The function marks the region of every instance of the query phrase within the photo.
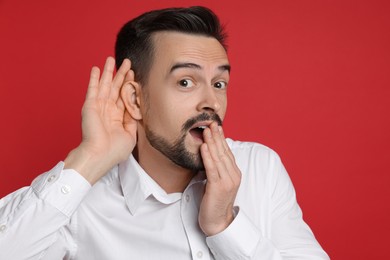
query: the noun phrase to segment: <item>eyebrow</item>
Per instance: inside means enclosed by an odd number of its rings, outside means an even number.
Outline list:
[[[171,73],[176,70],[182,68],[191,68],[199,70],[203,69],[202,68],[200,65],[193,63],[187,62],[183,62],[185,63],[177,63],[172,66],[170,70],[170,74]],[[231,67],[229,64],[225,64],[218,67],[219,70],[223,72],[224,71],[228,71],[230,74]]]

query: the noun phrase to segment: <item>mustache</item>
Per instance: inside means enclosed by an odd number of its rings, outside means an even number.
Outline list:
[[[183,124],[182,131],[185,132],[186,132],[192,128],[194,124],[204,121],[213,121],[218,123],[218,125],[222,126],[222,121],[218,114],[214,113],[201,113],[203,114],[199,114],[199,115],[189,119]]]

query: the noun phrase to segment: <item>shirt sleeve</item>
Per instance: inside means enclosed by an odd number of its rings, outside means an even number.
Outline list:
[[[240,211],[230,226],[222,232],[214,236],[206,238],[207,243],[216,260],[229,259],[253,259],[276,260],[281,260],[283,259],[272,243],[261,235],[260,231],[245,214],[243,211]]]
[[[312,232],[303,219],[301,210],[296,200],[295,191],[288,175],[277,154],[272,163],[265,187],[265,193],[256,193],[260,196],[265,196],[266,206],[259,207],[262,211],[256,217],[251,215],[246,214],[244,208],[248,209],[248,205],[244,203],[242,208],[236,209],[238,212],[234,220],[229,227],[220,233],[207,238],[206,241],[211,251],[216,259],[251,259],[278,260],[289,259],[312,260],[329,260],[328,256],[316,240]],[[263,225],[255,221],[260,218]],[[253,190],[247,191],[256,194]],[[244,188],[253,189],[249,186]],[[256,199],[260,202],[260,197]]]
[[[60,162],[51,170],[37,177],[33,182],[31,186],[22,188],[8,195],[0,200],[0,259],[68,259],[69,253],[73,245],[72,240],[67,229],[72,215],[75,211],[82,200],[89,190],[91,186],[82,176],[75,171],[70,169],[63,170],[64,163]]]

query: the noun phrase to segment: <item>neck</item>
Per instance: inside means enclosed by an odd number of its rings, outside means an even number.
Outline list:
[[[183,192],[188,185],[191,180],[196,173],[190,170],[181,167],[174,163],[170,160],[163,154],[150,145],[146,138],[139,138],[136,147],[133,152],[135,158],[146,173],[168,193]]]

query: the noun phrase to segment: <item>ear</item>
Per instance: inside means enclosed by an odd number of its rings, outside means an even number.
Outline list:
[[[137,82],[133,81],[128,81],[123,84],[123,85],[121,89],[121,97],[123,101],[127,111],[129,112],[131,117],[136,120],[140,120],[142,119],[142,115],[140,107],[141,101],[141,87]]]

